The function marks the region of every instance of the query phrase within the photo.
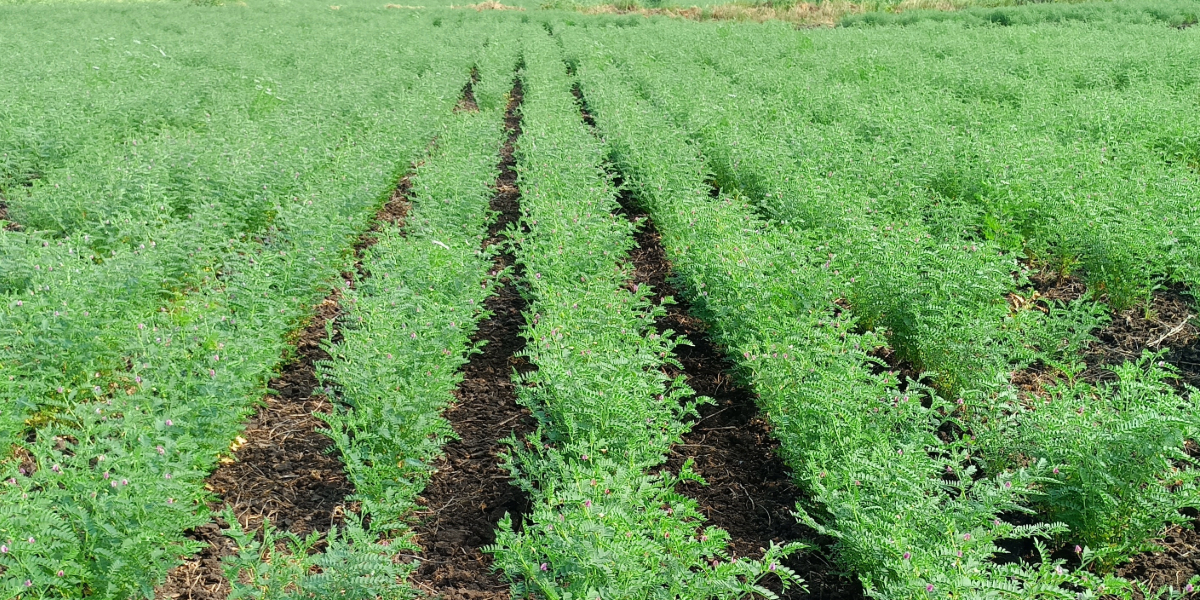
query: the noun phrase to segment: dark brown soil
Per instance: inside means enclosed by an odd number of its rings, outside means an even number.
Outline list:
[[[518,405],[511,373],[532,370],[532,365],[514,355],[524,347],[524,339],[520,335],[526,303],[515,285],[520,274],[510,271],[498,292],[485,302],[492,316],[481,323],[474,339],[487,341],[482,353],[474,355],[463,369],[464,379],[455,394],[459,401],[443,413],[461,439],[449,444],[420,500],[428,508],[419,515],[426,518],[415,530],[415,541],[422,546],[421,565],[411,580],[418,589],[445,600],[509,599],[509,585],[491,569],[492,560],[480,548],[494,542],[496,524],[507,513],[517,521],[529,510],[529,498],[512,483],[501,463],[502,440],[514,434],[520,437],[534,430],[534,421],[528,410]],[[505,118],[509,136],[501,152],[501,171],[490,207],[500,215],[489,231],[484,247],[504,243],[504,230],[519,219],[519,191],[516,186],[514,144],[521,131],[518,109],[523,96],[519,80],[513,89]],[[494,274],[514,264],[513,254],[505,252],[496,257]]]
[[[1123,577],[1141,582],[1151,591],[1155,590],[1164,585],[1174,586],[1177,590],[1182,589],[1192,577],[1200,573],[1200,534],[1194,529],[1186,529],[1175,526],[1166,531],[1158,542],[1165,547],[1165,551],[1140,554],[1117,570],[1117,574]]]
[[[473,93],[473,85],[478,81],[479,75],[478,69],[473,67],[471,71],[471,75],[469,80],[463,89],[461,98],[454,108],[454,112],[478,112],[479,110],[476,100]]]
[[[1082,377],[1090,382],[1114,381],[1116,376],[1104,367],[1135,359],[1145,350],[1167,350],[1164,360],[1178,368],[1180,373],[1177,383],[1200,387],[1200,321],[1193,309],[1194,302],[1182,287],[1172,287],[1154,293],[1148,306],[1137,306],[1112,315],[1111,322],[1095,334],[1099,341],[1088,348],[1083,357],[1087,365]],[[1032,277],[1038,301],[1053,300],[1069,301],[1082,297],[1087,293],[1086,284],[1079,277],[1061,277],[1053,273],[1041,272]]]
[[[245,431],[233,442],[233,456],[224,460],[207,480],[206,488],[221,499],[209,508],[231,507],[243,529],[259,529],[267,518],[276,527],[302,536],[314,531],[327,532],[333,525],[342,523],[345,511],[358,508],[346,505],[345,498],[354,492],[352,484],[346,479],[338,453],[330,451],[334,442],[317,430],[327,426],[312,414],[332,410],[328,398],[312,392],[318,387],[315,362],[331,358],[319,345],[326,335],[326,323],[341,314],[336,291],[317,306],[314,317],[298,335],[294,357],[268,386],[278,394],[264,397],[265,404],[247,424]],[[192,539],[208,544],[200,552],[169,572],[165,583],[156,591],[156,598],[181,598],[199,600],[224,599],[232,590],[221,569],[221,558],[237,552],[233,541],[222,535],[217,523],[209,523],[187,533]],[[388,202],[376,213],[377,223],[353,245],[357,254],[375,243],[380,221],[401,225],[410,205],[407,195],[411,187],[408,175],[401,179]]]
[[[629,257],[635,268],[633,282],[651,286],[657,303],[671,295],[677,302],[666,306],[667,314],[655,323],[660,332],[670,328],[693,343],[675,348],[687,383],[697,394],[712,398],[715,402],[700,408],[701,417],[668,456],[666,467],[676,473],[689,458],[708,486],[691,483],[681,485],[679,491],[697,500],[708,522],[729,532],[731,537],[730,550],[734,556],[760,558],[771,542],[780,543],[816,539],[818,534],[798,522],[791,513],[800,494],[792,482],[789,471],[775,453],[778,443],[771,435],[770,425],[759,415],[753,394],[734,377],[734,366],[705,334],[705,324],[689,315],[689,303],[679,298],[670,281],[671,268],[663,250],[657,230],[635,206],[630,196],[622,197],[622,206],[627,215],[643,224],[636,235],[637,246]],[[764,582],[784,599],[856,599],[864,597],[859,582],[839,574],[826,554],[819,550],[791,557],[785,564],[804,579],[808,593],[793,588],[783,593],[777,581]],[[670,376],[679,375],[672,367]]]

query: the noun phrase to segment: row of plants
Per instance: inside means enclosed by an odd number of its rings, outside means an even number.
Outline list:
[[[446,97],[454,87],[440,88],[438,72],[458,78],[463,59],[483,41],[465,31],[433,29],[426,20],[321,17],[321,37],[309,37],[307,19],[285,11],[256,13],[248,19],[224,12],[189,28],[190,14],[167,7],[139,7],[136,20],[119,7],[84,7],[58,12],[37,8],[0,24],[12,65],[1,77],[13,92],[0,101],[0,154],[5,162],[0,188],[10,215],[23,229],[0,236],[0,320],[0,392],[7,408],[0,412],[0,441],[14,439],[32,416],[95,398],[94,387],[123,386],[138,323],[147,324],[157,311],[171,311],[183,296],[213,285],[235,268],[228,264],[276,233],[278,215],[293,203],[309,201],[325,180],[347,176],[346,189],[369,192],[349,178],[394,176],[395,166],[377,164],[356,174],[342,173],[344,157],[360,150],[392,106],[411,102],[408,97]],[[365,25],[386,33],[393,25],[429,39],[437,52],[393,47],[376,39],[351,45],[342,44],[346,29]],[[277,43],[276,37],[303,37],[330,52],[309,53]],[[43,19],[73,26],[46,37]],[[270,25],[268,37],[244,24]]]
[[[715,52],[688,66],[689,52],[666,43],[656,54],[659,62],[667,53],[672,69],[667,74],[647,60],[625,65],[644,92],[694,132],[722,189],[744,193],[763,214],[831,241],[816,250],[829,252],[829,266],[844,279],[841,294],[863,330],[884,331],[898,355],[931,375],[929,379],[944,398],[957,400],[956,424],[972,447],[974,462],[990,473],[1028,465],[1048,480],[1031,504],[1046,522],[1062,522],[1068,526],[1055,543],[1080,546],[1091,569],[1104,573],[1136,553],[1156,548],[1151,542],[1167,524],[1188,522],[1183,509],[1195,509],[1197,472],[1184,444],[1195,437],[1200,411],[1189,394],[1177,395],[1167,382],[1173,372],[1149,354],[1115,368],[1117,383],[1095,384],[1077,380],[1085,366],[1081,351],[1093,339],[1090,333],[1107,319],[1108,307],[1089,299],[1040,308],[1037,302],[1009,304],[1029,288],[1024,241],[997,235],[969,204],[987,201],[987,192],[963,183],[960,177],[935,176],[931,182],[905,181],[867,195],[850,183],[830,194],[810,194],[812,161],[796,148],[808,146],[810,137],[787,111],[771,111],[785,96],[747,94],[747,86],[717,72],[741,73],[712,58],[744,66],[742,55]],[[1036,363],[1060,374],[1063,384],[1033,398],[1017,395],[1009,376]],[[834,127],[822,132],[834,161],[852,162],[861,147],[879,143],[873,138],[857,140]],[[895,161],[881,161],[856,168],[880,179],[869,171],[891,171]],[[1040,470],[1031,457],[1048,460]],[[1073,445],[1061,444],[1069,432]],[[688,81],[687,94],[677,82]],[[1116,458],[1138,456],[1133,462]]]
[[[970,438],[938,436],[939,430],[959,422],[963,408],[915,381],[900,389],[895,374],[880,368],[867,353],[886,344],[878,332],[860,330],[852,314],[834,303],[843,284],[829,263],[823,237],[803,228],[781,228],[763,221],[744,197],[725,194],[714,200],[709,193],[712,174],[699,148],[682,131],[662,126],[665,114],[637,94],[623,73],[592,43],[566,29],[562,37],[577,59],[581,86],[623,174],[657,226],[682,288],[758,394],[761,407],[782,444],[781,453],[807,497],[798,505],[803,520],[836,540],[835,549],[843,565],[857,574],[869,594],[880,598],[969,597],[1050,598],[1118,592],[1128,585],[1119,579],[1064,569],[1064,562],[1044,556],[1038,564],[996,563],[1002,540],[1033,537],[1041,539],[1066,531],[1062,523],[1019,525],[1031,498],[1043,496],[1050,460],[1041,456],[1008,470],[981,471]]]
[[[418,158],[458,98],[476,50],[492,27],[485,25],[439,47],[441,67],[420,74],[394,70],[388,52],[374,52],[372,79],[385,72],[396,78],[382,86],[356,84],[349,76],[336,87],[363,94],[363,102],[341,108],[354,126],[342,139],[329,140],[323,164],[299,175],[295,197],[272,199],[274,215],[258,236],[235,241],[223,252],[220,277],[163,303],[158,311],[141,310],[101,323],[114,343],[116,364],[81,363],[89,370],[76,378],[52,368],[34,375],[18,370],[27,364],[4,361],[6,389],[13,395],[4,406],[10,448],[0,467],[0,559],[5,597],[150,597],[167,570],[199,547],[182,533],[210,519],[203,479],[226,452],[270,378],[291,350],[288,333],[301,327],[341,274],[354,268],[353,244],[393,189],[401,167]],[[70,332],[45,331],[45,323],[51,321],[53,289],[10,294],[5,308],[23,316],[4,321],[19,332],[5,338],[72,339]],[[62,395],[51,410],[41,410],[30,389]],[[65,239],[46,238],[44,248],[70,248]],[[122,24],[120,11],[92,16]],[[93,273],[81,267],[62,288]],[[357,18],[334,26],[354,27]],[[79,289],[81,298],[97,292]],[[341,64],[346,72],[362,69]]]
[[[397,553],[420,553],[410,534],[420,495],[445,442],[456,435],[442,413],[462,377],[460,368],[477,349],[470,341],[478,322],[489,315],[483,305],[502,274],[490,274],[496,247],[481,248],[492,216],[487,208],[498,169],[503,113],[494,108],[478,114],[460,113],[438,131],[436,147],[411,177],[410,207],[402,223],[384,224],[373,235],[378,241],[365,251],[353,285],[340,289],[341,315],[325,345],[331,359],[316,366],[325,392],[338,404],[334,413],[317,415],[326,422],[355,493],[347,500],[361,502],[359,513],[349,513],[345,530],[326,535],[324,552],[312,553],[319,534],[303,539],[289,532],[275,533],[268,524],[261,538],[235,527],[228,532],[238,543],[238,554],[226,560],[226,575],[234,589],[231,597],[258,598],[329,597],[365,599],[411,597],[417,593],[405,581],[419,562],[398,560]],[[512,76],[512,59],[507,71],[495,74]]]
[[[779,561],[799,547],[773,545],[759,561],[727,554],[728,533],[704,524],[696,502],[673,491],[678,481],[699,479],[687,465],[678,474],[663,470],[666,454],[686,430],[698,402],[681,379],[664,374],[675,346],[687,342],[670,331],[656,332],[654,321],[664,310],[651,302],[648,288],[631,285],[626,255],[633,246],[633,224],[617,213],[616,189],[605,171],[603,147],[582,122],[558,45],[536,27],[523,37],[523,132],[518,141],[518,169],[522,200],[521,227],[509,231],[530,304],[524,354],[537,369],[518,377],[518,401],[534,413],[538,430],[524,439],[510,439],[508,466],[516,483],[531,497],[532,509],[518,524],[512,516],[501,521],[495,544],[486,549],[513,584],[513,595],[552,598],[695,598],[773,596],[759,584],[767,577],[779,577],[789,584],[798,581]]]

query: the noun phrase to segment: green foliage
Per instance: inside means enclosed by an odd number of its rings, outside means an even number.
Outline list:
[[[522,226],[508,232],[524,275],[531,304],[523,334],[528,343],[523,354],[538,368],[518,379],[518,400],[534,413],[540,428],[524,440],[510,440],[509,468],[534,505],[519,532],[510,518],[501,522],[496,543],[486,549],[513,584],[514,595],[534,594],[553,600],[592,598],[732,598],[774,595],[760,585],[766,577],[778,577],[787,585],[798,583],[798,577],[780,564],[781,559],[801,548],[797,543],[773,546],[761,560],[735,559],[727,553],[728,533],[705,525],[696,501],[673,491],[678,481],[699,479],[687,466],[677,475],[659,471],[672,444],[679,442],[698,403],[680,379],[667,376],[664,366],[680,367],[671,354],[681,342],[671,331],[657,332],[653,323],[665,310],[651,303],[646,286],[628,286],[629,267],[623,264],[632,243],[633,224],[617,214],[616,191],[603,170],[603,149],[581,120],[559,49],[549,37],[528,34],[524,39],[522,134],[518,141]]]
[[[229,599],[282,600],[328,598],[359,600],[411,598],[416,596],[415,592],[396,586],[396,581],[406,578],[417,565],[399,563],[394,552],[416,550],[414,545],[376,541],[352,513],[346,526],[340,531],[335,525],[327,535],[314,532],[303,538],[287,531],[277,531],[266,518],[260,533],[244,531],[231,511],[227,509],[220,516],[231,525],[221,531],[236,542],[236,553],[223,559],[224,574],[232,587]],[[321,545],[325,546],[321,553],[316,550]]]

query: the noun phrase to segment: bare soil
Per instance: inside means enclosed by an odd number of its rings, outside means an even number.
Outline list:
[[[461,97],[459,101],[454,108],[454,112],[479,112],[479,108],[476,101],[473,91],[473,85],[478,82],[479,74],[478,69],[473,67],[471,71],[470,78],[466,85],[464,86]]]
[[[20,230],[20,225],[9,220],[7,204],[0,198],[0,221],[9,221],[3,228],[10,231],[16,231]]]
[[[423,549],[420,567],[413,577],[414,586],[432,596],[449,600],[506,600],[510,597],[508,584],[491,567],[491,558],[480,550],[495,541],[495,527],[504,514],[510,514],[518,524],[529,509],[529,498],[510,482],[509,474],[501,465],[502,440],[514,434],[519,438],[534,430],[534,420],[529,411],[517,404],[512,373],[530,371],[534,366],[514,355],[524,347],[524,339],[520,335],[526,303],[516,286],[521,274],[510,270],[497,293],[485,302],[492,316],[480,323],[474,339],[487,341],[480,354],[473,355],[463,369],[464,378],[455,394],[459,401],[444,412],[460,439],[447,444],[434,474],[419,500],[427,507],[419,516],[425,518],[415,530],[415,540]],[[514,144],[522,129],[518,109],[523,96],[520,82],[515,84],[506,113],[507,140],[501,152],[500,173],[490,207],[500,215],[490,228],[484,247],[504,243],[504,228],[519,220],[519,191],[516,185]],[[493,274],[514,264],[513,254],[505,252],[497,256]]]

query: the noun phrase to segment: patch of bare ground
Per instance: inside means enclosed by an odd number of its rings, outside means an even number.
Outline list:
[[[509,271],[497,293],[485,302],[492,316],[481,322],[474,339],[485,342],[482,353],[473,355],[463,369],[463,380],[455,394],[458,401],[444,412],[460,439],[446,445],[443,458],[436,463],[436,471],[419,500],[426,508],[417,516],[425,518],[415,530],[415,540],[422,548],[421,565],[412,578],[414,586],[434,597],[450,600],[507,600],[510,589],[498,573],[492,572],[491,559],[480,550],[495,541],[495,526],[507,512],[518,523],[529,508],[529,499],[518,487],[511,485],[508,472],[501,465],[502,440],[514,434],[520,438],[534,429],[534,420],[528,410],[517,404],[512,372],[528,372],[534,367],[515,354],[525,346],[521,333],[526,305],[516,286],[520,274]],[[519,80],[513,88],[506,114],[507,139],[501,151],[500,173],[490,207],[500,215],[490,228],[484,247],[504,243],[504,230],[519,219],[519,191],[516,185],[514,146],[521,129],[518,109],[523,96]],[[514,256],[506,251],[497,256],[493,273],[498,273],[514,264]]]
[[[1193,311],[1194,304],[1183,287],[1175,286],[1155,292],[1148,303],[1111,314],[1111,322],[1093,334],[1099,339],[1087,347],[1082,356],[1086,366],[1081,378],[1092,383],[1113,382],[1117,378],[1107,367],[1138,358],[1144,350],[1166,350],[1163,360],[1177,368],[1179,373],[1174,382],[1180,393],[1188,393],[1187,386],[1200,388],[1200,321]],[[1195,575],[1200,574],[1200,518],[1188,528],[1176,526],[1169,527],[1156,542],[1164,550],[1139,554],[1116,570],[1118,575],[1141,583],[1145,589],[1154,590],[1164,585],[1172,585],[1179,590]],[[1031,276],[1035,292],[1029,300],[1045,303],[1050,300],[1069,301],[1083,297],[1088,292],[1086,284],[1081,278],[1044,271]],[[1044,385],[1059,376],[1039,363],[1014,375],[1013,383],[1024,393],[1034,395],[1042,393]],[[1200,456],[1200,448],[1193,439],[1184,449],[1193,457]]]
[[[1200,388],[1200,321],[1193,309],[1194,302],[1183,287],[1174,286],[1154,292],[1149,303],[1111,314],[1111,323],[1093,334],[1099,339],[1085,350],[1083,358],[1087,366],[1082,376],[1086,380],[1094,383],[1115,380],[1115,375],[1104,367],[1139,358],[1143,350],[1167,350],[1163,360],[1175,366],[1180,371],[1176,382],[1182,391],[1184,384]],[[1087,285],[1078,276],[1062,276],[1052,272],[1039,272],[1031,277],[1036,294],[1030,298],[1043,303],[1050,300],[1069,301],[1083,297],[1087,292]]]
[[[479,112],[479,108],[473,92],[473,85],[478,82],[479,76],[479,72],[476,67],[472,67],[469,80],[464,86],[461,97],[459,101],[454,108],[454,112]]]
[[[296,338],[295,355],[267,386],[278,393],[264,397],[265,405],[253,416],[231,449],[234,456],[222,460],[220,466],[207,478],[206,488],[221,499],[210,506],[211,510],[231,507],[243,529],[260,529],[265,518],[280,529],[303,536],[314,531],[326,532],[334,525],[342,525],[346,510],[357,510],[357,506],[347,506],[345,498],[354,492],[352,484],[346,479],[339,455],[331,450],[333,441],[317,431],[327,426],[313,414],[331,412],[330,400],[314,391],[319,386],[314,364],[331,358],[320,346],[326,334],[326,324],[341,314],[336,291],[315,307],[315,315]],[[222,570],[221,559],[236,552],[235,542],[223,535],[219,525],[212,521],[187,533],[190,538],[206,544],[199,553],[169,572],[165,583],[156,590],[157,599],[218,600],[226,598],[232,590]],[[407,175],[400,180],[389,199],[376,214],[376,223],[354,243],[357,256],[376,242],[382,222],[401,226],[410,206],[408,195],[412,185]]]

